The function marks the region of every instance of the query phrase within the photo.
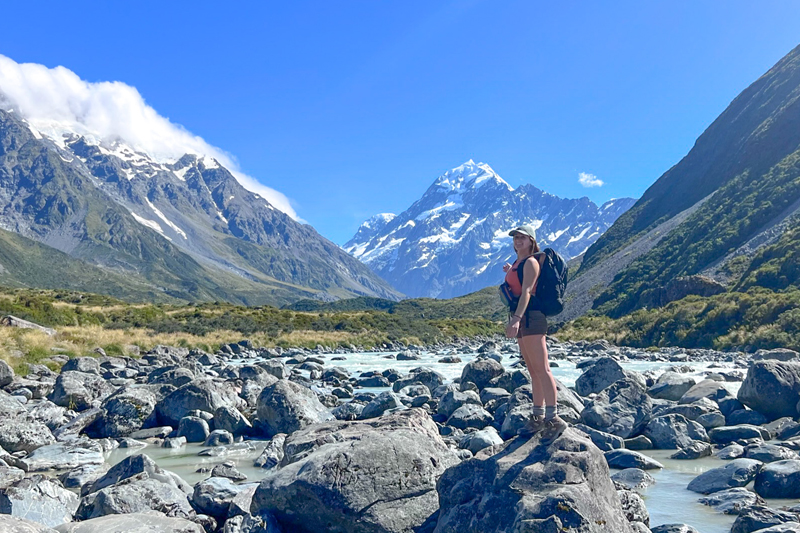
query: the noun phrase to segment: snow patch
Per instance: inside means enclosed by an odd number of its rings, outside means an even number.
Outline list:
[[[131,214],[135,220],[146,227],[154,230],[166,238],[171,241],[171,238],[164,234],[164,232],[162,228],[158,222],[141,217],[131,210]]]
[[[149,206],[159,218],[177,233],[185,239],[187,239],[187,236],[185,232],[167,218],[149,199],[145,197],[145,200]]]

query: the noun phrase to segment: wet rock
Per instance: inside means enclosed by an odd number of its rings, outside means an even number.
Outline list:
[[[749,367],[747,375],[739,390],[737,397],[743,404],[764,415],[771,421],[781,417],[798,417],[797,405],[800,400],[800,363],[794,362],[784,362],[772,360],[756,361]]]
[[[72,371],[67,371],[60,374],[56,380],[54,388],[48,399],[56,404],[77,411],[81,411],[91,408],[93,403],[98,400],[102,401],[116,390],[114,386],[98,375]]]
[[[566,528],[588,532],[609,532],[629,533],[633,531],[627,520],[618,495],[609,477],[607,467],[601,453],[584,434],[568,428],[561,436],[543,443],[537,435],[528,440],[512,439],[500,447],[491,449],[494,455],[479,453],[475,459],[463,462],[447,470],[438,482],[440,508],[436,531],[482,531],[488,533],[507,531],[559,531]]]
[[[399,396],[393,392],[386,391],[380,394],[366,405],[364,407],[360,415],[360,419],[365,419],[378,417],[382,415],[387,411],[404,407]]]
[[[762,530],[768,528],[785,524],[796,524],[799,518],[795,514],[777,510],[765,506],[757,505],[742,510],[734,522],[731,528],[731,533],[749,533]]]
[[[715,492],[708,496],[698,499],[698,502],[711,507],[721,513],[738,515],[742,510],[755,505],[765,505],[765,501],[756,494],[743,487],[739,487]]]
[[[501,363],[490,358],[477,359],[465,365],[461,375],[461,382],[472,382],[481,390],[488,386],[492,379],[504,373],[505,371]]]
[[[711,455],[713,450],[711,445],[704,442],[694,441],[686,447],[679,450],[669,457],[672,459],[679,460],[692,460],[704,457],[707,457]]]
[[[756,476],[755,479],[754,489],[756,493],[765,498],[800,498],[800,460],[793,459],[773,462],[763,466]]]
[[[683,416],[679,414],[670,414],[654,418],[649,422],[644,431],[644,435],[650,439],[656,449],[680,449],[687,448],[695,441],[708,442],[709,438],[704,428],[698,423],[687,419]]]
[[[632,450],[650,450],[654,448],[654,444],[650,439],[643,435],[639,435],[629,439],[624,439],[624,446],[622,447]]]
[[[689,490],[703,494],[709,494],[726,489],[745,486],[755,478],[762,464],[761,462],[749,459],[740,458],[732,460],[729,464],[706,471],[695,478],[690,482],[687,488]]]
[[[765,443],[748,446],[745,449],[744,457],[751,459],[759,460],[764,463],[770,463],[783,460],[795,460],[800,458],[796,452],[782,446]]]
[[[744,455],[745,451],[744,447],[738,444],[731,444],[726,446],[713,454],[716,457],[722,460],[730,460],[745,456]]]
[[[168,517],[159,513],[149,512],[147,513],[138,513],[111,515],[101,517],[86,521],[62,525],[57,528],[58,533],[108,533],[112,532],[139,533],[155,533],[159,532],[184,533],[206,533],[201,526],[183,518]]]
[[[364,408],[364,404],[353,402],[348,402],[340,405],[333,409],[331,413],[337,420],[350,421],[359,419]]]
[[[280,433],[291,433],[312,424],[318,423],[333,418],[325,406],[320,403],[315,393],[307,388],[287,380],[280,380],[269,386],[264,388],[259,396],[257,411],[259,421],[266,431],[268,437]]]
[[[234,439],[233,435],[229,432],[225,430],[220,429],[216,429],[209,434],[205,441],[203,445],[206,446],[218,446],[229,445],[234,443]]]
[[[53,469],[60,470],[68,470],[87,465],[100,465],[104,464],[104,458],[99,448],[89,449],[80,444],[72,443],[55,443],[38,448],[26,456],[17,460],[17,465],[27,472],[39,472]]]
[[[581,420],[588,426],[625,438],[631,437],[641,432],[645,427],[652,408],[652,402],[641,385],[633,381],[617,381],[597,395],[595,399],[587,404],[581,414]]]
[[[58,478],[65,488],[78,489],[83,486],[92,483],[107,473],[109,466],[105,463],[99,464],[87,464],[79,466],[61,474]]]
[[[247,479],[247,476],[236,469],[233,462],[217,465],[212,469],[211,474],[212,477],[221,477],[229,479],[233,481],[242,481]]]
[[[615,473],[610,477],[613,481],[622,485],[628,489],[631,490],[643,489],[656,483],[655,478],[645,471],[639,468],[627,468]]]
[[[446,468],[457,463],[458,459],[442,440],[435,424],[423,410],[412,409],[369,420],[356,422],[329,422],[307,427],[289,436],[284,446],[286,456],[280,469],[267,474],[254,494],[251,514],[273,513],[285,530],[358,532],[381,531],[409,531],[422,525],[437,509],[436,480]],[[375,483],[376,479],[396,480],[403,479],[403,483]]]
[[[175,449],[181,448],[187,444],[187,439],[183,435],[179,437],[169,437],[164,439],[161,445],[162,448]]]
[[[710,441],[715,444],[722,445],[726,445],[732,442],[737,441],[751,439],[758,439],[769,438],[768,432],[756,426],[746,425],[741,425],[737,426],[725,426],[712,429],[708,434]]]
[[[664,468],[662,464],[638,452],[624,449],[605,451],[604,455],[609,467],[622,469],[633,468],[638,468],[643,470],[658,469]]]
[[[115,514],[124,514],[145,512],[151,510],[162,512],[170,516],[185,518],[193,516],[194,512],[185,493],[174,486],[149,477],[145,473],[141,473],[136,476],[122,480],[116,484],[91,493],[81,499],[80,505],[76,513],[76,519],[85,520]]]
[[[161,468],[150,458],[142,454],[138,454],[124,459],[109,469],[107,473],[92,484],[84,485],[81,489],[81,496],[85,496],[107,487],[113,486],[123,480],[145,474],[147,478],[151,478],[178,488],[184,492],[190,490],[189,486],[177,475]]]
[[[700,533],[694,528],[686,524],[674,523],[670,524],[665,524],[655,527],[651,529],[651,533]]]
[[[71,521],[78,507],[78,496],[66,489],[56,480],[52,480],[40,475],[37,475],[14,482],[9,486],[0,490],[0,513],[14,516],[52,527]]]

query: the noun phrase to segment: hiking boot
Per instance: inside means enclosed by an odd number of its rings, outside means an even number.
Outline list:
[[[545,422],[543,416],[534,416],[532,415],[523,427],[518,430],[517,435],[523,437],[530,437],[535,434],[539,432],[544,426]]]
[[[552,418],[542,422],[543,439],[553,440],[558,437],[569,427],[567,422],[565,421],[557,415]]]

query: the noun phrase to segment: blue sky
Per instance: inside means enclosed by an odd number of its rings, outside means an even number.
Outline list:
[[[237,157],[241,170],[289,196],[297,213],[335,243],[344,244],[364,218],[379,212],[402,212],[443,172],[471,158],[489,164],[514,187],[526,182],[562,197],[588,196],[598,204],[613,197],[637,196],[689,151],[694,141],[735,96],[799,43],[800,1],[650,2],[417,1],[389,2],[368,0],[357,2],[243,2],[226,5],[211,2],[63,3],[15,3],[4,6],[4,26],[0,36],[0,53],[16,61],[65,66],[87,81],[122,81],[137,88],[146,101],[161,114]],[[586,189],[579,182],[580,173],[593,174],[606,184]]]

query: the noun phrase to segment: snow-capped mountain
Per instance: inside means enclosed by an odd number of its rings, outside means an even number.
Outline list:
[[[318,234],[311,226],[297,222],[259,194],[245,188],[223,164],[215,158],[191,153],[170,161],[133,148],[122,139],[99,139],[82,131],[35,126],[13,111],[0,109],[0,228],[12,231],[90,263],[128,276],[181,300],[224,300],[256,304],[267,303],[279,304],[310,297],[329,299],[360,295],[396,298],[400,295],[366,267]]]
[[[515,257],[509,231],[521,224],[531,224],[536,228],[538,241],[542,247],[552,247],[568,259],[580,255],[624,212],[636,201],[631,198],[614,199],[599,207],[587,198],[562,199],[527,184],[514,189],[492,170],[489,165],[470,160],[438,177],[418,201],[400,215],[378,219],[373,217],[363,224],[353,238],[343,248],[368,265],[401,292],[413,297],[424,296],[446,298],[463,295],[500,282],[503,276],[501,265]]]

